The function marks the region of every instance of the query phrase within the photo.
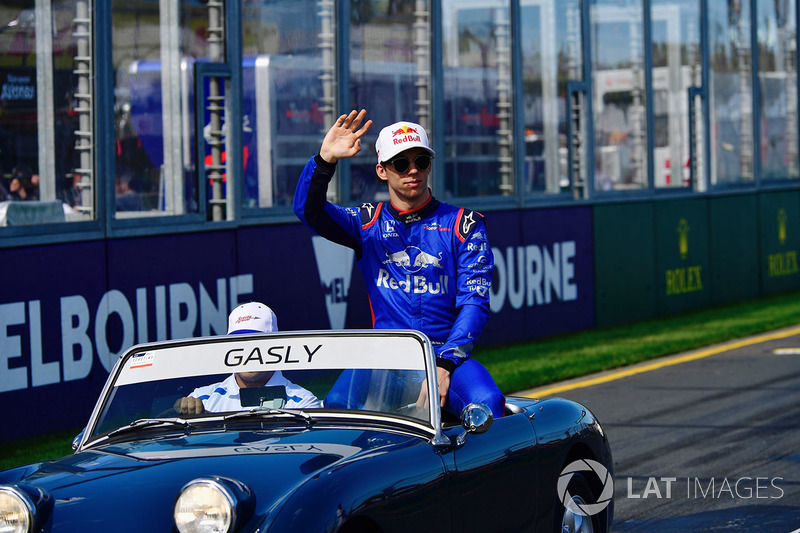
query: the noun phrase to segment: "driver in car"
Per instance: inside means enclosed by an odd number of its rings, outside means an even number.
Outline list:
[[[234,411],[243,409],[240,390],[253,387],[282,387],[285,391],[285,403],[282,407],[291,409],[322,408],[320,400],[311,392],[285,378],[280,371],[236,372],[221,382],[197,388],[189,396],[180,398],[175,402],[174,409],[181,414],[199,414],[206,412]],[[276,315],[267,305],[257,302],[251,302],[239,306],[233,310],[229,316],[228,334],[263,333],[278,331]]]

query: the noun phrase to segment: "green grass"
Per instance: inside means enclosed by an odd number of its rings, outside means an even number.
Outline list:
[[[74,437],[80,432],[82,428],[56,432],[42,436],[27,438],[5,443],[0,443],[0,470],[26,464],[63,456],[72,453],[71,443]]]
[[[592,330],[515,345],[482,347],[476,349],[474,356],[487,366],[503,392],[511,393],[604,370],[622,367],[655,358],[793,325],[800,324],[800,291],[776,296],[613,328]],[[81,428],[8,443],[0,443],[0,470],[23,464],[45,460],[71,453],[71,441]]]

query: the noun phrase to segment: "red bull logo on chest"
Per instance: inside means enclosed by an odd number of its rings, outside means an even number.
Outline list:
[[[442,260],[442,251],[436,256],[422,250],[418,247],[414,246],[409,246],[402,250],[391,253],[386,253],[386,258],[382,264],[392,264],[409,272],[414,273],[432,267],[443,269]]]
[[[401,290],[407,293],[418,293],[443,294],[448,292],[448,286],[449,276],[445,274],[434,274],[435,269],[444,270],[442,252],[436,255],[426,252],[415,246],[409,246],[404,249],[391,253],[386,253],[386,258],[382,263],[413,274],[430,269],[429,275],[418,275],[402,274],[393,269],[392,274],[388,268],[381,268],[375,285],[388,289]]]
[[[413,275],[408,274],[404,276],[394,277],[387,269],[379,269],[376,285],[385,289],[398,290],[408,293],[421,294],[425,293],[436,294],[447,294],[448,290],[449,276],[444,274],[437,275],[436,279],[430,280],[424,275]]]

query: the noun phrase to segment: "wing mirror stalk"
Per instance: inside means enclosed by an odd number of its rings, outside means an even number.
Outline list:
[[[478,434],[482,434],[489,430],[493,422],[493,416],[489,407],[483,404],[473,403],[469,403],[462,411],[460,416],[461,424],[465,431],[458,436],[456,442],[457,446],[462,446],[466,440],[466,436],[471,433]]]

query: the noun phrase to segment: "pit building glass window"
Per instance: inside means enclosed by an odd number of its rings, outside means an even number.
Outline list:
[[[749,2],[737,1],[710,2],[708,11],[709,61],[709,86],[708,90],[710,122],[709,140],[710,146],[710,185],[715,187],[754,183],[754,150],[751,27],[752,20]]]
[[[351,161],[351,173],[349,203],[382,201],[389,200],[385,182],[378,182],[375,168],[377,161],[375,142],[381,129],[397,121],[410,121],[423,125],[432,144],[433,134],[431,117],[430,20],[427,2],[408,0],[389,2],[383,0],[369,0],[353,3],[351,8],[349,89],[350,109],[366,109],[373,125],[362,141],[362,153]],[[431,173],[431,184],[438,179]],[[348,184],[343,183],[343,192]]]
[[[195,92],[194,67],[196,62],[213,60],[218,22],[213,22],[214,16],[221,16],[222,9],[209,7],[182,2],[136,3],[114,0],[112,4],[112,55],[114,78],[114,145],[115,151],[114,193],[116,218],[183,215],[200,212],[200,187],[208,186],[211,198],[211,184],[207,183],[203,168],[197,169],[194,144],[196,127],[194,104]]]
[[[630,190],[641,190],[648,187],[647,120],[646,104],[643,17],[642,1],[597,0],[591,3],[591,26],[593,77],[594,150],[594,192]]]
[[[94,67],[91,56],[92,42],[92,3],[87,0],[60,0],[49,2],[9,2],[0,8],[0,19],[4,24],[0,37],[0,226],[20,226],[50,223],[94,220],[97,216],[93,141],[93,91]]]
[[[312,155],[318,152],[324,134],[335,119],[336,86],[335,5],[334,0],[299,0],[291,1],[265,0],[258,2],[245,2],[242,6],[242,47],[243,63],[242,138],[244,154],[244,207],[261,207],[290,208],[298,178],[304,165]]]
[[[758,0],[757,4],[758,16],[758,59],[759,109],[761,114],[759,147],[760,151],[760,179],[768,181],[795,179],[800,177],[798,161],[797,48],[796,6],[792,1]]]
[[[509,3],[495,0],[447,0],[442,2],[443,37],[444,145],[437,148],[437,156],[445,158],[444,176],[437,176],[437,186],[449,197],[494,197],[514,194],[513,145],[511,50],[511,27]]]

